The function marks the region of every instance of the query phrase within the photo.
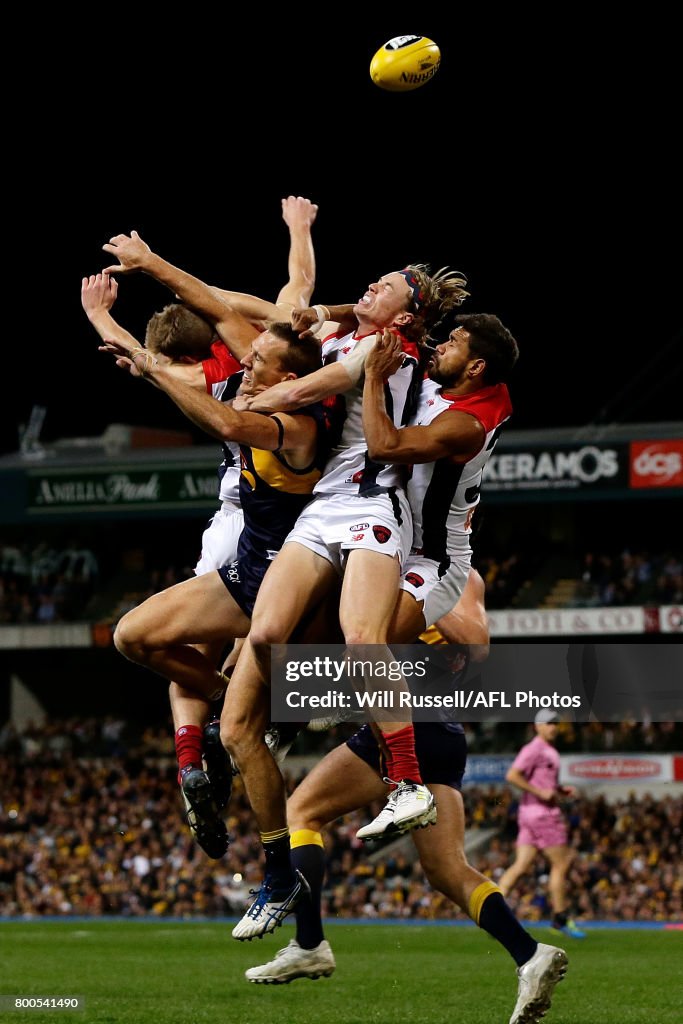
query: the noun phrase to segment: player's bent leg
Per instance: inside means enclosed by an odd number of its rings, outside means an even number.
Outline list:
[[[300,872],[293,871],[289,855],[289,835],[286,823],[286,798],[283,778],[264,740],[264,735],[270,716],[269,694],[254,659],[248,638],[241,652],[226,695],[221,720],[221,739],[240,769],[247,795],[256,819],[265,853],[266,871],[264,880],[247,910],[231,933],[239,941],[249,941],[275,930],[309,892],[308,883]]]
[[[220,735],[222,743],[239,769],[254,813],[261,831],[271,831],[285,825],[285,803],[282,777],[264,741],[264,735],[270,719],[269,692],[254,660],[250,642],[248,637],[242,648],[225,697],[221,716]],[[270,809],[277,805],[274,818]]]
[[[344,744],[336,748],[324,757],[305,778],[289,798],[287,810],[291,836],[291,864],[309,881],[310,895],[296,907],[297,936],[268,963],[248,969],[245,975],[250,982],[260,984],[284,984],[299,978],[315,979],[332,975],[336,965],[333,953],[323,933],[320,903],[325,863],[321,829],[335,819],[383,796],[385,788],[378,774]],[[339,778],[344,778],[344,787],[339,786]]]
[[[249,620],[230,595],[216,571],[186,581],[155,595],[124,616],[118,624],[114,637],[116,648],[128,658],[210,699],[214,699],[221,687],[222,678],[201,651],[190,645],[225,641],[231,637],[247,635]]]
[[[534,1024],[549,1009],[553,989],[565,974],[568,962],[564,949],[537,943],[520,924],[508,908],[496,885],[469,865],[464,852],[464,809],[461,794],[447,785],[429,783],[438,804],[438,823],[427,833],[413,833],[413,839],[420,855],[420,859],[430,884],[451,899],[508,951],[517,965],[519,995],[509,1024]]]
[[[347,562],[340,605],[340,622],[346,643],[358,660],[363,661],[385,657],[393,663],[393,656],[386,646],[389,628],[395,610],[400,576],[399,560],[372,550],[358,548],[350,552]],[[412,721],[409,713],[397,720],[383,719],[380,712],[375,719],[388,749],[387,775],[396,786],[379,816],[357,832],[358,838],[365,840],[376,839],[390,832],[401,833],[435,821],[436,811],[433,796],[422,780],[415,751]],[[365,681],[366,690],[386,689],[389,673],[384,673],[380,678]],[[391,684],[395,692],[393,706],[400,708],[400,695],[409,693],[405,680]],[[366,651],[366,645],[376,645],[373,650]]]
[[[470,894],[486,878],[468,864],[464,850],[465,818],[463,802],[461,794],[449,786],[430,783],[430,788],[434,794],[438,810],[437,823],[427,831],[415,831],[412,836],[420,857],[420,861],[431,886],[441,892],[467,913]]]
[[[377,771],[373,770],[364,760],[352,752],[346,744],[342,744],[331,751],[308,773],[289,798],[287,805],[287,817],[291,831],[304,830],[319,831],[337,818],[367,805],[384,796],[386,789]],[[340,786],[340,778],[344,784]]]
[[[389,643],[407,644],[415,642],[425,629],[425,621],[423,611],[423,602],[419,602],[415,597],[404,590],[400,590],[389,628]]]
[[[255,658],[264,680],[270,677],[270,649],[273,644],[286,643],[302,617],[319,603],[336,582],[337,574],[330,562],[298,542],[289,542],[284,544],[268,569],[260,586],[251,621],[250,641]]]
[[[232,785],[232,776],[227,756],[217,736],[221,756],[220,761],[210,755],[214,748],[207,741],[206,730],[212,707],[211,702],[194,694],[174,681],[169,684],[169,697],[174,724],[175,744],[179,770],[178,780],[187,822],[195,840],[210,858],[219,859],[226,852],[229,840],[222,812],[229,802]],[[198,648],[211,665],[218,665],[224,648],[223,641],[210,645],[202,645]],[[221,771],[227,761],[227,771]]]

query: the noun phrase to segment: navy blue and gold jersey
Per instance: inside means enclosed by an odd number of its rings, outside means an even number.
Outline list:
[[[299,410],[291,415],[310,416],[315,420],[317,431],[317,451],[310,465],[302,469],[292,468],[281,453],[241,445],[240,499],[244,514],[245,523],[238,550],[238,559],[253,549],[262,553],[279,550],[302,510],[311,499],[313,488],[320,478],[328,454],[326,422],[322,406],[317,404]]]
[[[307,467],[300,469],[290,466],[281,452],[254,448],[240,444],[240,463],[239,496],[244,515],[244,526],[238,542],[237,559],[218,570],[225,585],[237,603],[247,616],[251,617],[260,585],[270,563],[274,559],[301,512],[311,499],[313,488],[320,478],[329,453],[327,424],[322,405],[315,404],[297,411],[292,415],[309,416],[315,421],[317,432],[315,456]]]

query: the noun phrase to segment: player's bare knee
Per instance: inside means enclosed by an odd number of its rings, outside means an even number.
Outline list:
[[[229,720],[227,721],[221,721],[220,730],[220,737],[222,745],[228,753],[235,757],[243,732],[238,723]]]
[[[118,623],[114,633],[113,641],[117,650],[128,659],[135,662],[145,662],[146,647],[144,643],[133,612],[128,612]]]
[[[290,833],[300,830],[320,831],[321,823],[315,816],[314,809],[305,798],[300,798],[296,790],[289,798],[287,802],[287,821]]]
[[[221,741],[227,752],[231,755],[239,766],[245,756],[249,756],[250,751],[254,750],[256,744],[263,741],[263,736],[255,734],[253,729],[249,727],[249,723],[245,717],[222,721],[220,731]]]
[[[444,894],[449,898],[459,902],[456,897],[462,887],[464,874],[468,867],[466,859],[451,856],[446,860],[442,857],[432,858],[428,857],[421,857],[421,864],[427,879],[432,888]]]
[[[364,656],[362,648],[368,645],[382,644],[386,643],[386,634],[377,630],[376,627],[358,622],[360,623],[354,623],[344,628],[344,637],[346,645],[350,647],[359,649],[350,652],[352,656],[356,656],[359,660],[363,660]]]
[[[272,645],[286,642],[288,637],[277,621],[272,618],[261,618],[252,620],[249,636],[251,645],[257,657],[268,656]]]

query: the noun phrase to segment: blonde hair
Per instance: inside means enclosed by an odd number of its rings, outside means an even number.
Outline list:
[[[407,310],[415,315],[412,323],[403,328],[402,332],[412,341],[417,342],[424,341],[429,334],[443,319],[451,311],[462,304],[470,293],[466,290],[467,278],[460,272],[444,267],[431,274],[427,264],[412,264],[404,269],[410,271],[419,286],[420,292],[419,302],[412,300]]]

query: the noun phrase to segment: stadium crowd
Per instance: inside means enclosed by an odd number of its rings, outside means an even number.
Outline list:
[[[261,844],[238,776],[227,820],[232,841],[226,857],[214,863],[195,845],[182,818],[171,730],[160,725],[135,736],[121,718],[104,719],[57,721],[18,734],[7,725],[0,732],[0,771],[3,783],[0,805],[0,915],[26,918],[43,915],[216,916],[242,913],[250,888],[258,884],[262,871]],[[683,828],[683,798],[672,795],[662,799],[631,797],[611,804],[585,791],[567,806],[575,855],[569,882],[576,899],[575,913],[583,920],[683,920],[683,881],[678,870]],[[410,859],[411,845],[374,857],[355,835],[366,814],[365,810],[336,822],[327,835],[328,875],[323,904],[325,914],[338,917],[449,918],[458,916],[455,908],[426,884],[420,867]],[[464,791],[470,827],[496,831],[471,859],[478,869],[498,879],[513,856],[516,799],[509,788],[469,786]],[[525,920],[547,918],[547,868],[541,860],[536,873],[520,883],[512,899]],[[628,736],[639,737],[643,731],[635,724],[617,732],[622,750]],[[595,748],[611,731],[597,725],[588,727]],[[287,773],[287,786],[291,790],[298,779]],[[664,734],[679,738],[680,725]],[[650,726],[652,736],[663,728]]]
[[[683,599],[683,560],[679,553],[670,551],[650,552],[625,549],[616,553],[587,552],[583,557],[578,575],[579,581],[575,597],[576,606],[589,607],[618,606],[647,604],[662,605],[680,603]]]
[[[186,560],[170,565],[165,558],[150,557],[141,547],[121,549],[110,573],[101,568],[107,560],[83,545],[69,544],[63,547],[40,543],[33,546],[8,544],[0,549],[0,624],[47,623],[85,620],[107,622],[114,626],[124,614],[154,594],[192,576],[194,549],[188,550]],[[576,588],[570,603],[577,607],[594,607],[674,604],[683,602],[683,559],[669,550],[656,553],[623,551],[616,553],[588,552],[576,559]],[[488,553],[482,544],[475,563],[486,582],[486,604],[492,610],[523,605],[524,587],[543,570],[542,561],[524,552],[506,556]]]
[[[33,544],[4,544],[0,549],[0,624],[52,623],[77,620],[82,617],[86,605],[98,584],[99,566],[95,555],[90,549],[73,540],[64,547],[55,547],[45,542]]]

